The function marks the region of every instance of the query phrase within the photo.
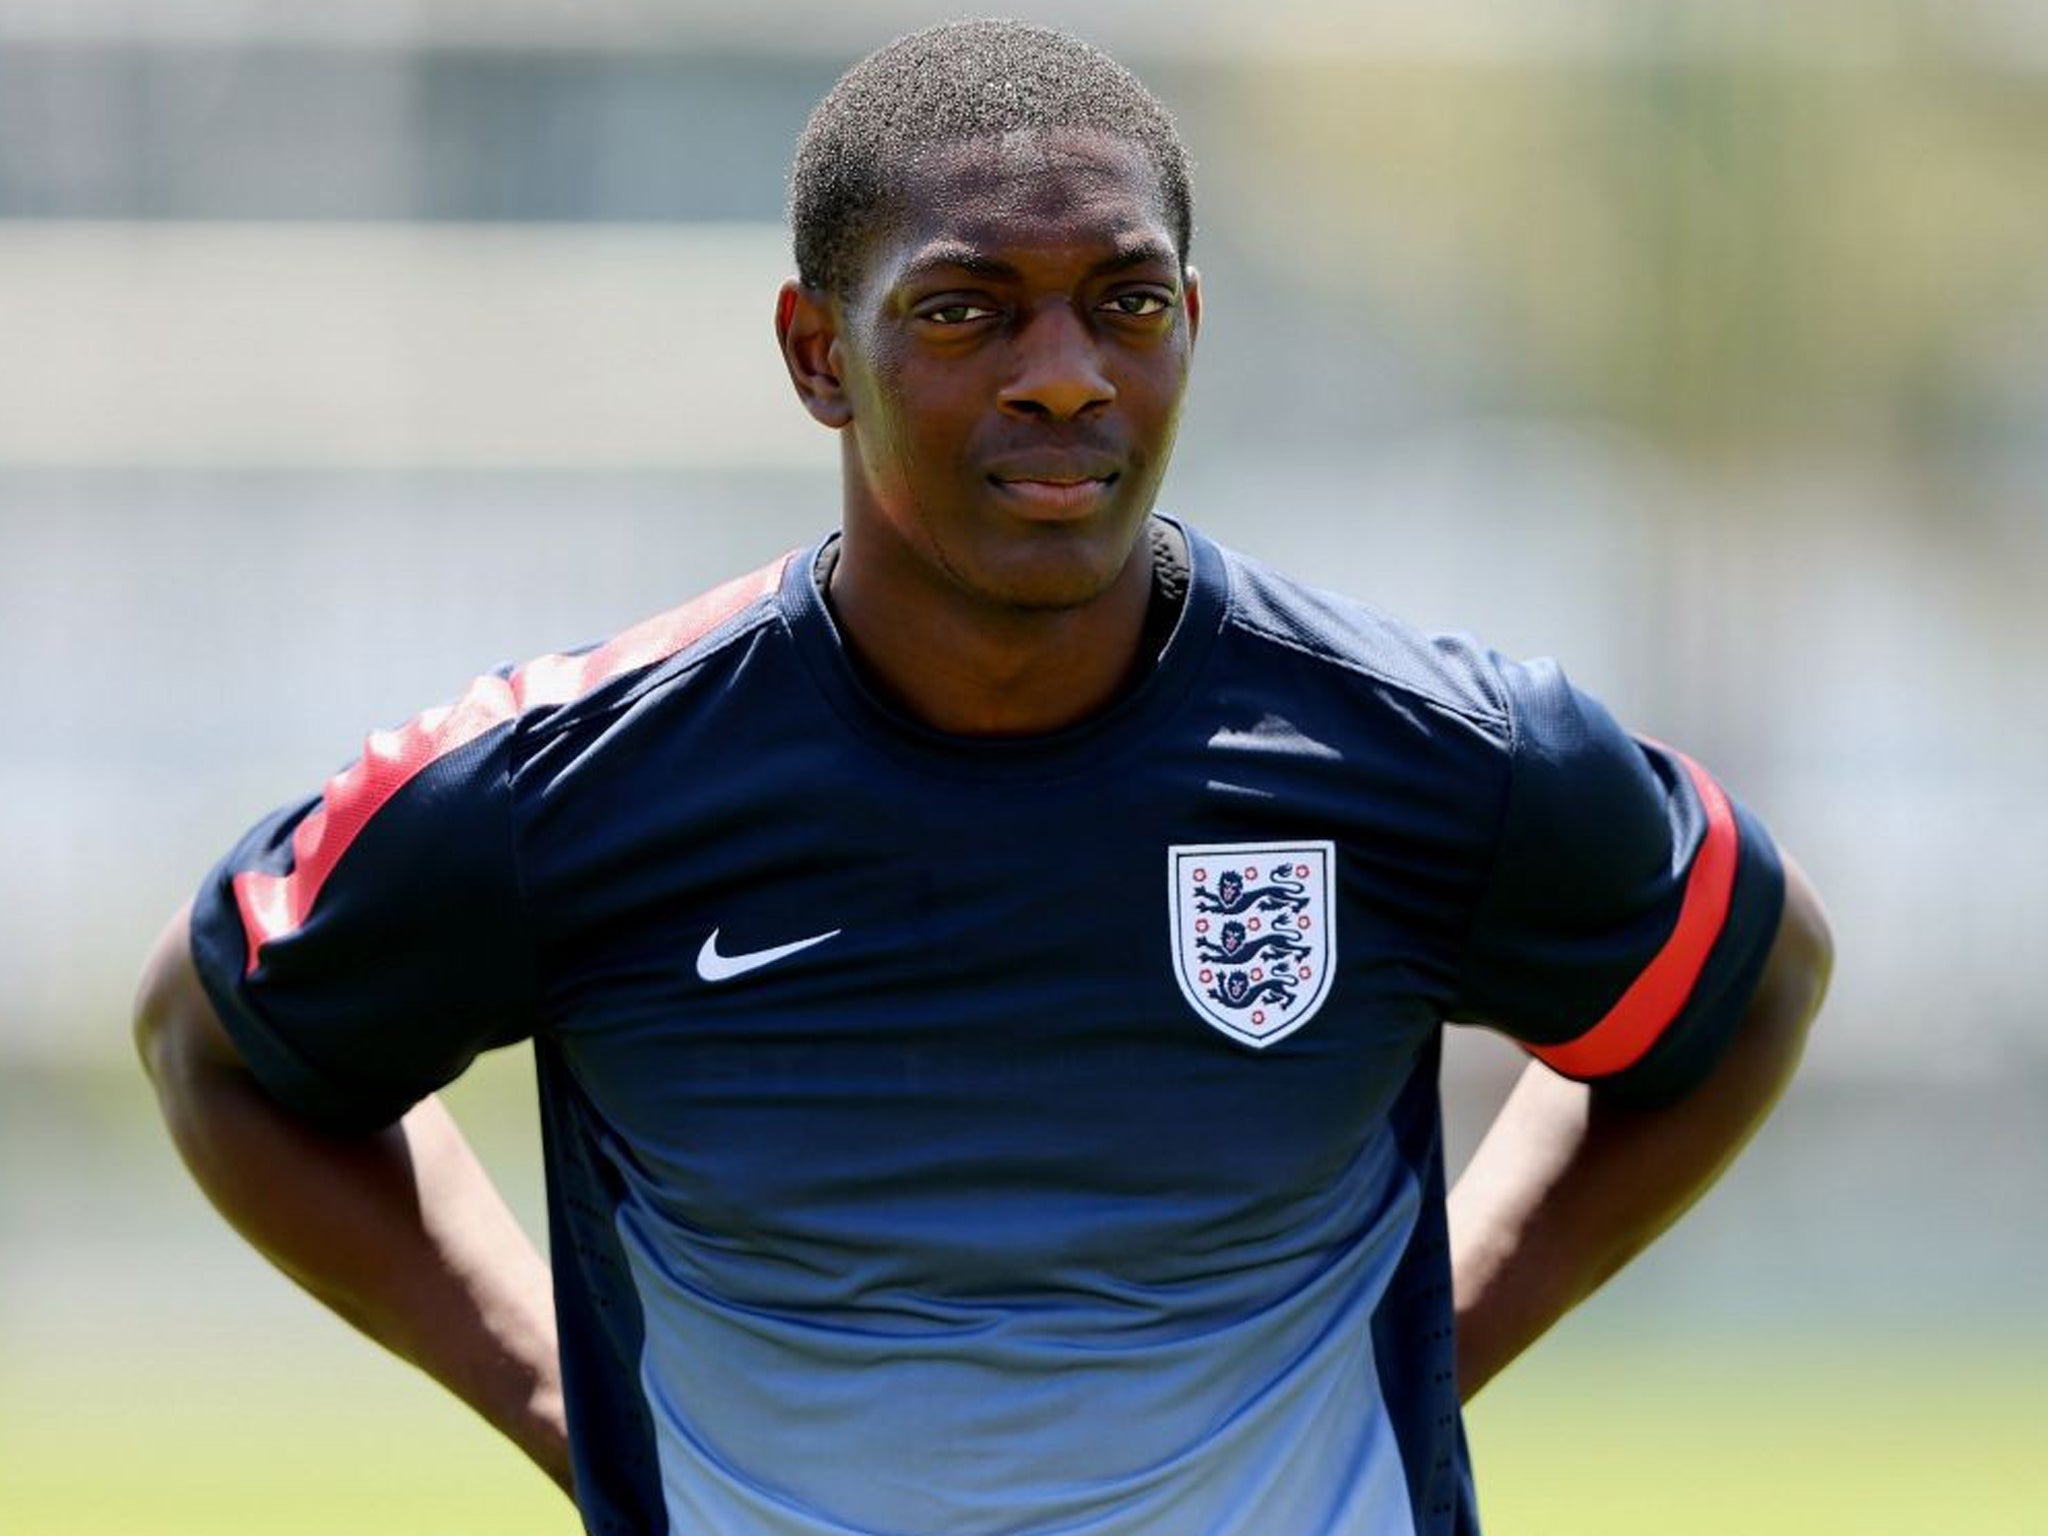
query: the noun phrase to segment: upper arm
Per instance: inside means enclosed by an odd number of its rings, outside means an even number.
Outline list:
[[[190,943],[190,902],[181,906],[160,934],[145,962],[134,1006],[133,1027],[136,1048],[151,1076],[162,1082],[181,1066],[241,1067],[245,1065],[206,992],[192,957]]]
[[[1673,749],[1632,736],[1550,664],[1500,665],[1514,724],[1507,794],[1492,870],[1461,971],[1456,1016],[1502,1029],[1564,1075],[1600,1083],[1623,1097],[1653,1103],[1680,1096],[1710,1074],[1755,993],[1781,928],[1785,880],[1776,846],[1762,824],[1704,769]]]
[[[172,1019],[216,1054],[231,1050],[271,1097],[303,1119],[334,1130],[365,1130],[388,1124],[461,1072],[480,1050],[532,1033],[537,1015],[535,966],[525,934],[513,849],[510,773],[514,721],[502,683],[486,679],[455,709],[430,712],[403,728],[371,737],[362,756],[312,795],[257,822],[214,868],[152,961],[144,1016]]]
[[[1749,1005],[1747,1026],[1784,1030],[1796,1043],[1802,1042],[1807,1026],[1817,1012],[1831,980],[1834,956],[1832,929],[1819,894],[1796,860],[1782,854],[1785,888],[1782,917]]]

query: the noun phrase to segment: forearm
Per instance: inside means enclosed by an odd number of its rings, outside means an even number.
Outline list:
[[[430,1098],[389,1129],[363,1136],[336,1136],[312,1129],[279,1107],[231,1053],[182,951],[183,924],[177,922],[153,961],[138,1019],[138,1040],[177,1150],[208,1197],[246,1239],[313,1295],[375,1340],[426,1371],[506,1434],[566,1490],[569,1480],[550,1277],[445,1108]]]
[[[1449,1207],[1461,1394],[1468,1399],[1551,1325],[1618,1271],[1709,1189],[1766,1117],[1792,1075],[1826,984],[1829,962],[1826,924],[1802,875],[1788,871],[1787,914],[1761,983],[1725,1056],[1709,1079],[1679,1103],[1659,1110],[1628,1109],[1533,1062],[1524,1073],[1451,1195]]]

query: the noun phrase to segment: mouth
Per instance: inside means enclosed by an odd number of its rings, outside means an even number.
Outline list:
[[[1077,477],[1002,476],[992,475],[987,479],[1005,499],[1028,511],[1049,516],[1072,516],[1091,510],[1104,500],[1119,477],[1113,472],[1106,475]]]
[[[1091,454],[1045,454],[1021,455],[1008,462],[1000,462],[985,477],[1004,499],[1028,515],[1057,518],[1077,516],[1093,509],[1103,502],[1120,477],[1120,470],[1104,457]]]

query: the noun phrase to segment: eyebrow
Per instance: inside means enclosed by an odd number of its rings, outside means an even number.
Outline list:
[[[910,282],[944,269],[959,270],[990,279],[1016,281],[1023,275],[1014,264],[986,253],[981,248],[965,242],[943,242],[926,247],[905,267],[898,281]],[[1147,235],[1119,242],[1113,253],[1089,268],[1092,277],[1152,264],[1178,266],[1174,251],[1169,244]]]

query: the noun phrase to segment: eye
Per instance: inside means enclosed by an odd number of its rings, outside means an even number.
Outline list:
[[[1152,291],[1142,291],[1121,292],[1107,300],[1101,307],[1119,315],[1136,318],[1144,318],[1161,314],[1170,307],[1170,299],[1165,295]]]
[[[964,301],[950,301],[923,311],[920,318],[942,326],[959,326],[992,316],[996,312],[989,307]]]

